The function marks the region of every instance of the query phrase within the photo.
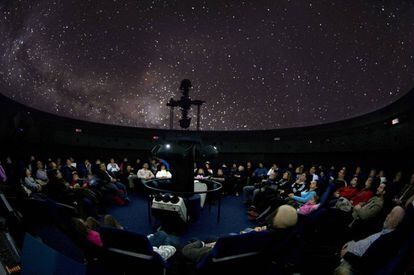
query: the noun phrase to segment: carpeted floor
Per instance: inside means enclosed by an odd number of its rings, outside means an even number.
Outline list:
[[[207,239],[234,232],[238,232],[244,228],[254,226],[254,224],[247,219],[246,209],[242,202],[242,196],[238,197],[230,195],[222,198],[221,219],[218,224],[216,220],[217,216],[217,206],[213,205],[210,212],[207,205],[201,211],[199,219],[193,223],[189,223],[183,233],[179,235],[182,243],[186,242],[192,238]],[[155,221],[150,225],[148,218],[147,200],[143,197],[134,194],[130,196],[132,202],[127,206],[113,206],[108,212],[129,230],[143,234],[148,234],[153,233],[153,229]]]

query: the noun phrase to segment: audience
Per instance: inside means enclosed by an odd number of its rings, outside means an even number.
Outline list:
[[[264,163],[255,164],[249,161],[244,163],[234,162],[229,170],[225,164],[216,165],[207,161],[194,167],[200,167],[195,174],[195,179],[210,179],[223,183],[223,192],[229,194],[237,194],[243,191],[243,201],[248,205],[248,216],[257,226],[242,230],[241,234],[256,231],[279,232],[274,235],[283,236],[279,231],[294,226],[298,219],[306,223],[312,218],[317,225],[327,225],[323,222],[334,221],[332,235],[338,234],[343,242],[348,241],[341,251],[342,261],[335,271],[336,274],[352,274],[352,272],[364,272],[368,270],[364,267],[371,249],[389,241],[390,236],[394,236],[397,228],[404,216],[404,209],[411,207],[414,200],[414,173],[408,183],[400,170],[391,181],[387,180],[386,175],[392,175],[390,170],[371,169],[366,178],[361,166],[356,167],[355,172],[347,167],[338,166],[339,170],[332,166],[308,166],[300,165],[295,168],[291,163],[286,169],[275,164],[268,170]],[[131,165],[126,158],[118,165],[112,157],[107,165],[98,158],[93,164],[88,160],[75,162],[74,158],[68,158],[62,167],[60,158],[40,160],[32,155],[28,161],[20,162],[13,169],[14,164],[9,157],[4,167],[0,164],[0,184],[16,177],[17,171],[24,174],[19,183],[34,194],[40,194],[58,202],[68,204],[76,208],[80,218],[72,220],[76,230],[92,244],[98,247],[104,247],[99,234],[100,223],[98,213],[101,205],[112,203],[123,205],[129,202],[125,185],[132,188],[137,177],[144,182],[151,179],[172,179],[164,160],[151,159],[151,166],[145,162],[141,167],[140,159]],[[161,255],[163,259],[168,259],[180,249],[179,241],[172,235],[159,231],[147,236],[154,250]],[[214,248],[215,242],[205,242],[197,241],[184,246],[182,253],[184,257],[193,262],[198,262]],[[374,225],[376,220],[380,222],[391,208],[381,231],[373,234],[367,230],[360,240],[350,241],[350,234],[342,234],[358,225],[380,229]],[[111,217],[104,216],[103,220],[105,225],[120,229],[124,228]],[[323,210],[328,210],[330,217],[313,215]],[[333,186],[332,193],[327,193],[328,185]],[[365,265],[370,268],[376,264],[369,262]],[[364,183],[364,187],[360,190],[359,183]]]

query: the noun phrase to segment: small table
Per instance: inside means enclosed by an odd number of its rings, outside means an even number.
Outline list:
[[[203,191],[186,192],[180,191],[175,191],[158,187],[159,183],[167,180],[153,179],[154,180],[149,180],[143,183],[144,186],[149,193],[148,196],[148,216],[150,224],[151,220],[152,211],[151,213],[153,197],[157,194],[167,194],[175,195],[179,197],[188,198],[194,195],[199,194],[209,194],[213,195],[216,194],[218,198],[217,221],[218,224],[220,222],[221,206],[221,194],[222,184],[216,181],[208,179],[198,179],[196,180],[207,185],[207,190]],[[211,211],[211,200],[207,203],[209,203],[209,211]],[[187,214],[186,220],[188,221],[188,211],[186,211],[186,216]],[[163,184],[163,186],[169,186],[164,184]]]

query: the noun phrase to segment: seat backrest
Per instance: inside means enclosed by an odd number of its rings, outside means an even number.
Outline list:
[[[110,269],[120,273],[130,270],[131,268],[139,270],[144,274],[163,274],[166,269],[166,264],[159,254],[153,251],[153,249],[147,237],[140,234],[128,231],[114,228],[102,227],[100,230],[101,238],[104,245],[105,255],[102,262]]]
[[[318,207],[324,207],[329,201],[335,189],[335,184],[331,183],[329,183],[326,189],[322,195],[321,195],[319,203],[321,205]]]
[[[197,268],[205,273],[227,269],[236,272],[248,272],[255,270],[257,271],[258,266],[262,267],[261,261],[266,261],[267,259],[263,253],[272,240],[269,232],[264,231],[262,232],[253,232],[237,235],[233,235],[220,238],[216,243],[212,251],[197,264]]]
[[[105,247],[109,247],[128,251],[132,251],[138,253],[153,255],[153,250],[147,237],[143,235],[125,230],[107,227],[101,227],[99,231],[100,231],[102,241]]]
[[[86,274],[86,266],[82,263],[74,260],[62,254],[28,234],[26,234],[22,251],[22,274],[40,274],[44,275],[61,274]]]

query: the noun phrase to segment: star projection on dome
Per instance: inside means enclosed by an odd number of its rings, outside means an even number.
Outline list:
[[[202,108],[201,130],[255,130],[305,126],[326,123],[353,117],[376,110],[391,103],[412,89],[414,82],[414,1],[286,1],[181,1],[78,0],[66,1],[6,0],[0,2],[0,93],[26,105],[58,115],[100,123],[139,127],[169,129],[169,108],[165,105],[171,97],[179,98],[179,82],[187,77],[193,84],[192,97],[207,101]]]

